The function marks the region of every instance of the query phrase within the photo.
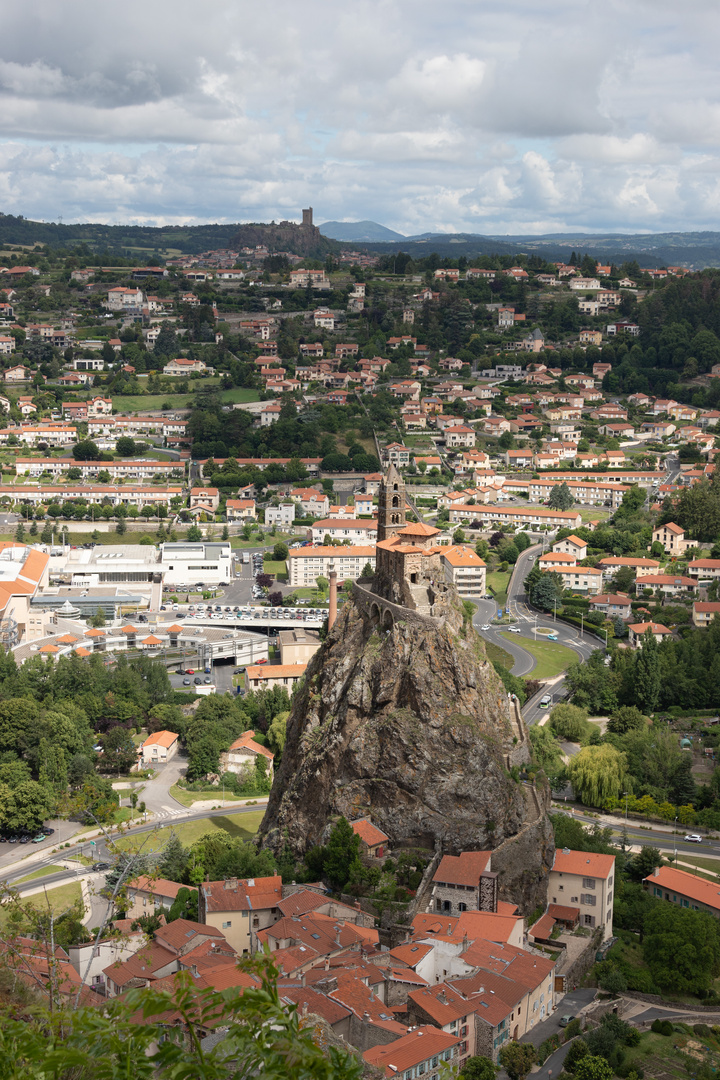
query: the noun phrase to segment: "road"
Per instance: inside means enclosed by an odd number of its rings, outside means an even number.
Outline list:
[[[511,654],[515,662],[512,670],[513,674],[522,677],[531,675],[537,662],[530,652],[522,647],[522,639],[534,640],[537,631],[550,630],[557,635],[558,643],[572,649],[581,660],[586,660],[593,651],[603,645],[594,634],[581,634],[579,630],[554,619],[552,615],[546,615],[530,608],[525,594],[524,581],[542,550],[541,545],[537,544],[523,552],[517,560],[509,585],[506,607],[515,621],[513,625],[521,631],[513,642],[500,635],[509,630],[508,625],[493,623],[498,609],[494,601],[482,600],[477,601],[478,609],[473,619],[474,626],[483,637],[501,647]],[[564,676],[526,702],[522,713],[528,726],[538,721],[549,710],[539,708],[539,702],[545,693],[551,693],[552,701],[550,707],[564,696]],[[490,625],[490,630],[481,630],[482,625]]]
[[[53,854],[47,852],[43,857],[18,863],[18,857],[14,851],[9,855],[0,856],[0,881],[11,884],[30,873],[56,864],[62,859],[68,859],[83,852],[87,857],[91,843],[86,839],[80,843],[74,843],[61,854],[57,852]],[[224,809],[213,811],[204,810],[200,811],[187,810],[177,805],[178,812],[176,816],[181,819],[183,823],[231,814],[255,813],[259,809],[264,809],[264,803],[260,802],[259,806],[238,807],[229,805]],[[117,835],[123,839],[141,837],[157,830],[172,827],[173,821],[167,820],[139,825]],[[108,861],[114,857],[114,838],[108,841],[101,837],[96,840],[93,856],[99,861]],[[74,869],[55,872],[42,879],[42,883],[49,886],[76,879],[78,873]],[[77,829],[77,823],[72,823],[73,828]]]

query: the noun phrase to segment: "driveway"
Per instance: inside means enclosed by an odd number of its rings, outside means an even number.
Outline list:
[[[156,818],[163,818],[185,816],[189,811],[173,798],[169,793],[170,789],[184,773],[187,767],[187,756],[181,751],[169,763],[156,767],[155,775],[150,781],[139,781],[134,789],[138,794],[138,802],[144,802],[148,811],[153,813]],[[121,791],[120,795],[126,798],[130,791]]]
[[[534,1027],[527,1034],[521,1038],[520,1042],[529,1042],[537,1047],[548,1038],[560,1030],[560,1021],[562,1016],[570,1014],[576,1016],[580,1014],[581,1010],[591,1004],[597,994],[597,990],[592,988],[571,991],[559,999],[554,1013],[550,1017]],[[558,1074],[553,1067],[553,1075]]]

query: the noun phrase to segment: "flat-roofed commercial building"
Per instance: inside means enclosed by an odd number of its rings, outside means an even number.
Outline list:
[[[212,585],[229,584],[232,579],[232,555],[230,542],[208,542],[178,542],[162,544],[160,550],[160,568],[165,584],[174,585],[203,583]]]

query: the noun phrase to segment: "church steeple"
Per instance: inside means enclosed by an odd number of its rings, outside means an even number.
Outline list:
[[[386,540],[393,536],[406,526],[406,507],[405,484],[400,474],[394,464],[390,464],[379,489],[378,528],[378,541]]]

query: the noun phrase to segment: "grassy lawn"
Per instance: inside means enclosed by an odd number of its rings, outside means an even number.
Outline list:
[[[140,411],[145,412],[160,411],[165,403],[169,403],[172,409],[190,409],[195,401],[195,393],[182,394],[170,392],[166,394],[121,395],[113,398],[113,407],[123,413]],[[258,390],[237,387],[220,393],[221,401],[228,404],[260,401]],[[208,379],[206,386],[212,385]]]
[[[493,593],[499,607],[505,607],[507,598],[507,589],[511,574],[510,571],[502,573],[498,571],[487,573],[487,582],[488,590]]]
[[[257,811],[247,814],[227,814],[223,816],[210,817],[180,825],[162,826],[155,832],[137,837],[117,840],[115,846],[121,849],[152,851],[164,848],[171,831],[177,835],[183,845],[188,846],[192,844],[205,834],[221,831],[229,833],[231,837],[246,840],[252,839],[260,825],[265,811],[263,807]],[[221,804],[222,794],[217,792],[217,805]],[[214,797],[209,793],[203,793],[202,797],[206,799]]]
[[[611,516],[612,511],[600,508],[582,507],[577,508],[577,509],[581,516],[582,521],[585,522],[592,520],[606,520]]]
[[[511,671],[515,662],[511,654],[498,645],[492,642],[485,641],[485,648],[488,658],[491,662],[498,663],[504,666],[507,670]]]
[[[219,806],[223,805],[222,787],[204,792],[190,792],[173,784],[170,790],[170,795],[185,806],[191,808],[195,802],[203,801],[216,800]],[[250,796],[235,796],[225,791],[225,803],[239,803],[254,798]],[[241,681],[245,678],[240,675],[232,677]],[[249,819],[255,815],[247,815]]]
[[[327,594],[321,593],[315,588],[309,587],[299,587],[293,590],[292,596],[305,602],[302,606],[313,606],[315,607],[327,605],[328,601]]]
[[[58,865],[51,865],[51,866],[39,869],[25,876],[12,884],[17,885],[64,870],[65,867]]]
[[[559,644],[547,641],[533,640],[523,637],[520,642],[515,641],[534,656],[536,660],[536,666],[530,674],[533,679],[548,679],[556,676],[566,669],[573,661],[577,660],[577,654],[572,650]],[[500,634],[508,641],[513,641],[508,632]]]
[[[22,901],[23,906],[32,906],[37,909],[47,911],[48,904],[54,913],[59,914],[66,910],[79,900],[81,900],[82,894],[79,882],[72,882],[65,885],[36,894]],[[0,927],[4,927],[7,923],[10,912],[4,905],[0,910]]]
[[[286,561],[263,560],[263,569],[265,573],[273,575],[279,578],[282,577],[287,578]]]

